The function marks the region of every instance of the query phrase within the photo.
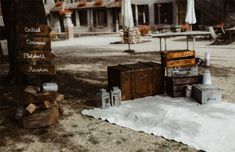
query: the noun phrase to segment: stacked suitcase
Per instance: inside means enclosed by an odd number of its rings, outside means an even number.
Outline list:
[[[132,99],[161,94],[164,92],[164,70],[161,64],[156,63],[152,62],[138,62],[140,63],[133,64],[129,64],[113,66],[109,66],[108,69],[108,88],[110,91],[113,86],[117,86],[120,88],[122,95],[122,101],[128,100],[132,100]]]
[[[198,83],[202,83],[202,76],[198,74],[198,68],[196,64],[195,55],[195,51],[186,50],[182,50],[180,51],[162,51],[161,54],[161,60],[162,64],[165,68],[166,91],[169,96],[174,97],[184,97],[185,95],[185,90],[187,85],[197,84]]]

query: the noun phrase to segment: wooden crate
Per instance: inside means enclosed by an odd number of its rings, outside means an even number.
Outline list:
[[[166,75],[169,77],[178,77],[193,76],[197,76],[198,74],[198,66],[196,65],[197,66],[187,67],[178,67],[170,68],[166,68]]]
[[[203,104],[204,104],[212,102],[221,102],[222,100],[222,90],[213,86],[209,85],[199,84],[195,84],[197,85],[193,85],[192,90],[192,95],[193,99],[195,99],[198,103]]]
[[[185,89],[186,85],[190,85],[195,84],[202,83],[202,75],[198,75],[200,76],[183,77],[165,77],[166,79],[166,91],[169,96],[174,97],[181,97],[185,96]]]
[[[179,59],[184,58],[190,58],[188,57],[193,58],[195,58],[195,51],[187,50],[178,50],[176,51],[162,51],[161,53],[161,57],[167,60]]]
[[[170,60],[169,61],[165,59],[162,59],[162,62],[163,66],[168,67],[166,68],[177,67],[182,67],[193,66],[197,63],[196,62],[195,58],[187,58],[185,59]]]

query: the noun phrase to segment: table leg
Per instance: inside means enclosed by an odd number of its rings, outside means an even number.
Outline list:
[[[193,49],[195,52],[195,37],[193,37]]]
[[[162,51],[161,41],[161,37],[160,40],[160,51]]]
[[[167,51],[167,47],[166,38],[164,39],[165,45],[165,51]]]
[[[188,43],[189,39],[187,35],[187,50],[190,50],[188,49],[189,47],[189,43],[188,45],[189,41]]]

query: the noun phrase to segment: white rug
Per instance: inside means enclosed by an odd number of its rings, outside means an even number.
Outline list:
[[[235,104],[221,102],[223,103],[214,103],[203,105],[198,104],[191,99],[185,98],[173,98],[162,96],[155,96],[153,97],[149,97],[123,102],[120,107],[112,107],[104,110],[95,108],[96,109],[82,111],[82,114],[109,121],[109,122],[138,131],[142,131],[146,133],[153,134],[184,143],[197,149],[204,150],[210,152],[235,152]]]

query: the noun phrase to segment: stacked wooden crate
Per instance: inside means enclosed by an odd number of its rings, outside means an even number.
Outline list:
[[[17,109],[16,115],[16,119],[18,119],[24,128],[37,128],[44,127],[52,125],[58,121],[60,116],[63,114],[62,103],[64,99],[64,95],[60,94],[56,92],[42,92],[38,91],[38,88],[33,86],[27,86],[24,91],[24,94],[21,107]]]
[[[121,41],[122,43],[126,43],[127,45],[127,43],[134,44],[139,43],[141,41],[140,38],[140,33],[138,28],[134,28],[132,29],[128,29],[120,30]]]
[[[197,84],[198,83],[202,83],[202,76],[198,74],[198,68],[196,64],[195,55],[195,51],[186,50],[183,50],[179,51],[162,51],[161,54],[161,60],[162,64],[165,68],[166,90],[167,94],[171,96],[172,97],[181,97],[185,96],[185,90],[187,85]]]

